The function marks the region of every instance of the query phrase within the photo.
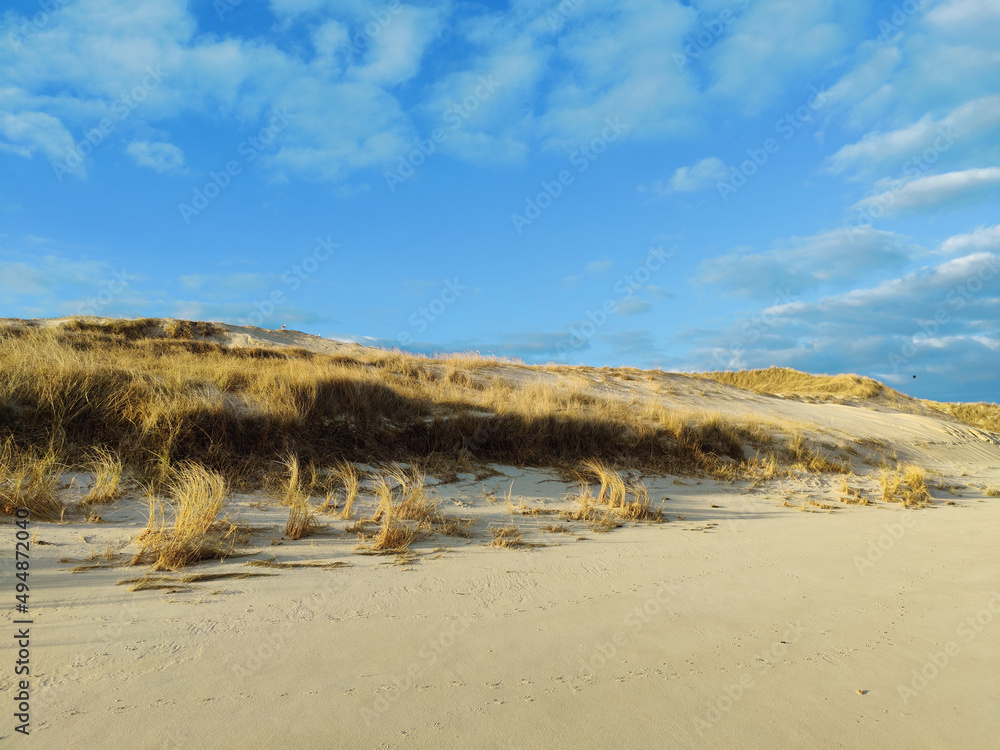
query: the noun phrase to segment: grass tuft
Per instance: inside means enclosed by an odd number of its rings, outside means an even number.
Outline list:
[[[225,477],[193,462],[178,467],[177,477],[171,489],[172,503],[169,509],[157,497],[150,497],[148,526],[136,539],[141,545],[140,551],[133,557],[132,565],[151,561],[153,570],[177,570],[187,565],[209,559],[221,559],[232,553],[236,542],[237,527],[219,516],[225,504],[227,489]]]
[[[54,521],[62,519],[66,507],[57,499],[56,486],[61,468],[55,449],[51,447],[44,451],[21,450],[9,437],[0,446],[0,512],[11,517],[21,508],[27,509],[33,519]]]
[[[933,502],[926,484],[926,472],[923,468],[913,465],[908,464],[898,467],[894,471],[883,470],[880,477],[880,481],[883,491],[883,502],[902,503],[906,508],[917,507],[925,507]]]
[[[122,481],[124,468],[121,459],[115,454],[105,449],[100,448],[95,450],[86,467],[93,479],[92,484],[86,496],[82,500],[82,504],[93,505],[110,503],[117,500],[125,494],[125,489]]]

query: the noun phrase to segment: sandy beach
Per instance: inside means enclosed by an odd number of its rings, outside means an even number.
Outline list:
[[[798,422],[828,440],[878,445],[926,468],[932,501],[919,509],[878,501],[876,470],[848,475],[800,472],[762,482],[687,475],[642,476],[651,498],[666,513],[663,523],[627,523],[606,533],[560,517],[580,490],[555,471],[493,464],[487,478],[427,479],[433,502],[469,525],[469,537],[438,536],[416,541],[404,555],[364,555],[338,514],[317,512],[322,530],[298,541],[281,534],[288,510],[259,493],[231,493],[225,511],[252,530],[239,555],[162,573],[125,565],[148,518],[144,501],[133,493],[101,509],[102,522],[32,523],[32,679],[32,742],[48,747],[225,748],[320,747],[845,747],[926,748],[991,746],[998,732],[1000,621],[1000,500],[986,494],[1000,479],[1000,436],[928,414],[903,413],[884,406],[770,397],[676,375],[675,402]],[[488,529],[515,524],[524,538],[513,548],[490,547]],[[69,472],[61,477],[67,497],[85,492],[89,477]],[[862,507],[842,501],[846,486],[877,501]],[[130,590],[143,576],[159,588]],[[9,671],[1,687],[15,688]]]

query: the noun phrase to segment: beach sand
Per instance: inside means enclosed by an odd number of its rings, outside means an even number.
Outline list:
[[[880,503],[874,474],[846,479],[877,503],[858,507],[840,502],[842,475],[801,474],[756,485],[691,477],[643,477],[669,522],[628,524],[604,534],[574,522],[570,533],[543,532],[578,489],[551,471],[500,466],[496,477],[430,486],[442,510],[475,521],[472,539],[434,537],[416,544],[410,557],[360,555],[337,515],[320,515],[326,531],[298,541],[281,540],[287,510],[258,495],[233,495],[226,512],[252,526],[251,559],[332,564],[326,567],[248,567],[243,556],[197,565],[169,575],[171,588],[131,591],[122,583],[149,568],[123,567],[145,522],[143,498],[132,496],[101,510],[105,523],[32,523],[32,728],[21,744],[65,748],[485,747],[494,748],[878,747],[883,748],[993,747],[1000,733],[1000,501],[985,492],[1000,483],[1000,437],[932,416],[844,403],[815,403],[747,394],[706,382],[698,394],[679,381],[676,398],[687,405],[799,423],[834,440],[884,440],[900,459],[925,466],[935,503],[927,508]],[[488,527],[511,523],[522,528],[529,547],[490,548]],[[268,574],[182,583],[187,573]],[[13,670],[5,669],[0,686],[14,690]],[[9,548],[1,559],[7,581],[12,570]],[[71,492],[87,477],[65,477]],[[0,736],[15,736],[9,716]],[[514,505],[493,501],[509,492]],[[105,565],[72,573],[75,565]]]

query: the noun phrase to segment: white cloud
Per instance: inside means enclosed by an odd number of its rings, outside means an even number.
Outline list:
[[[890,189],[864,199],[854,205],[853,209],[878,217],[923,210],[942,209],[977,201],[996,194],[1000,188],[1000,167],[987,167],[916,178],[906,181],[895,181]],[[884,186],[885,180],[877,184]]]
[[[1000,337],[1000,253],[977,252],[916,270],[878,283],[811,300],[797,300],[747,312],[747,318],[726,329],[690,331],[685,338],[696,343],[692,368],[792,366],[812,372],[858,372],[892,382],[910,381],[912,373],[920,373],[923,388],[936,389],[938,397],[955,400],[970,392],[979,398],[995,389],[997,343]]]
[[[696,162],[692,167],[682,167],[677,169],[669,181],[669,187],[673,190],[679,192],[695,192],[713,187],[717,181],[725,179],[728,175],[729,171],[723,161],[717,157],[709,157]]]
[[[874,131],[866,134],[860,141],[843,146],[825,162],[827,170],[834,174],[841,174],[850,170],[866,172],[885,164],[897,164],[913,157],[920,157],[925,149],[932,149],[936,152],[928,156],[936,162],[939,156],[950,149],[957,140],[977,137],[995,130],[1000,123],[1000,96],[989,96],[970,101],[954,109],[944,117],[936,118],[928,114],[911,124],[891,131],[883,132]]]
[[[760,297],[772,297],[777,292],[795,295],[824,284],[854,282],[861,274],[897,267],[912,257],[918,250],[899,235],[870,228],[860,228],[850,234],[842,230],[831,231],[803,238],[795,237],[779,243],[770,250],[758,253],[734,252],[702,262],[697,280],[702,283],[723,285],[736,294]]]
[[[639,314],[648,311],[651,307],[650,303],[636,296],[630,296],[616,305],[615,311],[617,315],[625,316]]]
[[[0,142],[0,150],[30,158],[38,149],[52,160],[63,155],[73,144],[72,136],[59,119],[44,112],[28,111],[18,113],[0,112],[0,135],[5,140]]]
[[[815,0],[811,2],[794,2],[786,0],[776,0],[769,2],[754,2],[749,5],[742,18],[733,23],[731,33],[725,35],[704,54],[706,64],[714,79],[709,92],[741,103],[748,114],[756,114],[778,95],[788,92],[790,85],[799,85],[848,48],[851,31],[858,27],[865,16],[860,5],[829,0]]]
[[[1000,224],[992,227],[980,227],[972,232],[953,236],[942,243],[941,250],[949,254],[955,254],[960,252],[994,250],[1000,250]]]
[[[612,261],[604,257],[603,259],[592,261],[585,264],[585,270],[590,274],[595,276],[603,273],[611,269],[614,265]]]
[[[183,171],[184,163],[184,154],[180,148],[170,143],[160,142],[134,141],[126,147],[126,153],[131,156],[137,165],[153,169],[161,173],[177,173]]]

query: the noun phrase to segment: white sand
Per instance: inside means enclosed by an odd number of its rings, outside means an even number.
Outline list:
[[[247,569],[241,559],[190,568],[198,572],[253,570],[275,576],[199,583],[180,593],[129,590],[115,583],[141,571],[122,567],[71,573],[59,559],[84,560],[90,551],[127,543],[143,524],[137,497],[105,511],[106,524],[33,524],[45,546],[34,546],[32,568],[32,737],[20,744],[51,748],[487,747],[492,748],[701,747],[996,748],[1000,722],[1000,498],[986,497],[985,486],[1000,486],[1000,437],[928,416],[858,406],[808,403],[764,397],[673,376],[681,405],[796,421],[833,441],[866,437],[888,440],[901,457],[932,469],[931,481],[960,486],[956,494],[934,489],[935,507],[919,510],[841,505],[838,476],[807,475],[758,488],[685,478],[647,478],[654,501],[666,496],[669,524],[629,526],[601,535],[574,523],[575,534],[540,533],[552,517],[514,515],[529,541],[550,544],[526,550],[489,549],[486,526],[512,520],[505,507],[483,498],[482,486],[503,491],[514,481],[513,498],[532,507],[561,508],[570,489],[548,473],[499,467],[509,476],[435,487],[443,511],[479,519],[473,540],[433,539],[417,544],[418,559],[400,566],[390,558],[360,556],[334,517],[328,535],[270,546],[280,536],[286,511],[234,496],[228,511],[261,529],[254,540],[261,559],[347,561],[351,568]],[[837,505],[837,511],[801,512],[784,501]],[[9,581],[11,541],[3,546],[4,581]],[[3,668],[0,687],[13,689],[12,667]],[[872,496],[873,479],[848,478]],[[14,736],[9,709],[0,737]]]

